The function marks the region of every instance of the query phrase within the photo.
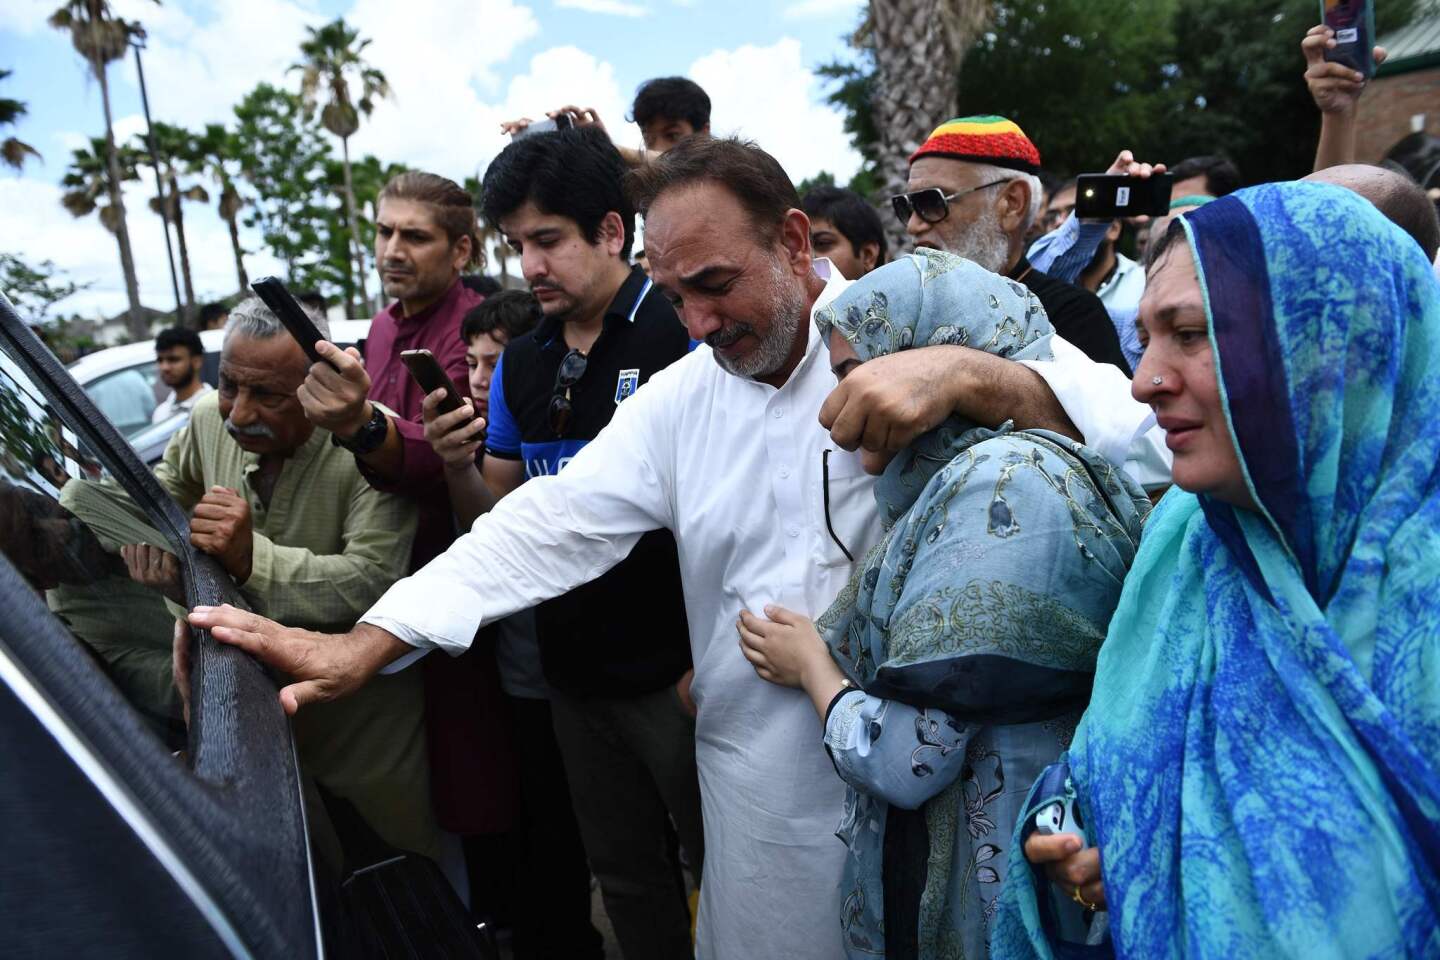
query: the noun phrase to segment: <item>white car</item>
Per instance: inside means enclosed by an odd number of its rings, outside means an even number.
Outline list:
[[[153,465],[161,458],[171,436],[187,422],[189,414],[182,412],[158,425],[150,421],[154,410],[169,392],[159,379],[153,341],[142,341],[101,350],[78,359],[68,367],[69,373],[84,389],[91,399],[136,450],[144,462]],[[363,354],[371,320],[332,321],[330,325],[334,342],[341,346],[358,346]],[[201,378],[213,386],[218,386],[219,357],[223,341],[223,330],[210,330],[199,334],[206,353]]]

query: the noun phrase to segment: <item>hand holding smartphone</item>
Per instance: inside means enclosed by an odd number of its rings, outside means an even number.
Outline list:
[[[1334,31],[1336,47],[1325,50],[1325,61],[1336,62],[1362,73],[1367,80],[1374,76],[1377,67],[1374,55],[1374,13],[1372,0],[1321,0],[1322,23]]]
[[[438,405],[438,413],[442,415],[453,412],[461,408],[464,404],[458,389],[428,348],[401,351],[400,358],[412,377],[427,395],[442,388],[447,392]]]
[[[1158,173],[1145,177],[1108,174],[1088,174],[1077,177],[1074,214],[1081,219],[1110,220],[1140,216],[1163,216],[1168,214],[1174,176],[1167,173]]]

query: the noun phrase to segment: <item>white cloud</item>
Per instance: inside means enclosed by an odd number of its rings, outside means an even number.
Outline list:
[[[539,24],[531,10],[507,0],[441,0],[423,7],[398,5],[388,0],[361,0],[346,18],[374,43],[365,52],[370,62],[385,73],[393,96],[379,102],[352,142],[352,154],[371,153],[390,162],[401,162],[460,180],[475,173],[484,160],[502,148],[505,142],[498,133],[500,121],[511,118],[491,101],[502,93],[497,68],[510,57],[517,46],[539,33]],[[547,109],[554,104],[533,104],[524,108],[532,112]]]
[[[11,31],[21,34],[30,34],[43,29],[49,29],[47,19],[59,6],[58,0],[6,0],[0,7],[0,30]]]
[[[208,12],[203,21],[187,14],[178,4],[157,5],[141,0],[113,0],[117,15],[142,20],[149,36],[143,58],[152,117],[190,127],[212,122],[232,122],[232,106],[263,80],[279,86],[295,87],[299,80],[286,69],[296,60],[306,24],[318,24],[322,18],[290,0],[218,0],[203,7]],[[114,76],[133,91],[137,86],[133,65],[112,72]]]
[[[569,46],[544,50],[531,58],[524,72],[515,76],[488,103],[463,83],[450,87],[447,98],[426,96],[435,72],[433,65],[386,70],[397,93],[392,101],[382,102],[354,139],[352,152],[369,152],[395,162],[402,162],[460,180],[469,175],[478,175],[510,141],[500,130],[500,122],[524,116],[538,119],[548,110],[569,104],[597,110],[618,143],[639,145],[639,129],[622,121],[625,105],[612,65],[576,48]]]
[[[628,17],[644,17],[648,11],[641,5],[620,0],[556,0],[556,7],[564,9],[573,9],[587,12]]]
[[[800,0],[787,5],[781,15],[786,19],[800,19],[826,17],[848,18],[860,7],[860,0]]]
[[[536,54],[525,64],[507,64],[517,46],[539,34],[540,25],[530,9],[512,0],[439,0],[411,9],[383,0],[358,0],[346,18],[372,41],[366,58],[388,75],[395,97],[381,102],[351,143],[352,155],[369,154],[458,178],[480,172],[509,141],[499,133],[499,122],[574,102],[598,110],[618,143],[639,145],[639,129],[622,120],[627,105],[611,64],[575,47],[555,47]],[[191,126],[207,122],[232,122],[231,106],[263,79],[293,88],[298,80],[284,71],[297,56],[304,25],[317,19],[298,2],[270,0],[219,0],[202,23],[175,6],[127,8],[141,0],[116,0],[120,16],[144,16],[150,38],[144,64],[154,117]],[[95,281],[93,288],[61,305],[64,311],[115,314],[126,302],[115,241],[94,216],[74,221],[59,205],[59,188],[38,179],[0,179],[0,236],[26,237],[21,254],[28,260],[52,259],[76,281]],[[197,296],[203,300],[234,292],[236,282],[227,229],[210,205],[186,204],[186,224]],[[153,191],[148,168],[141,183],[126,185],[126,203],[144,303],[165,310],[173,301],[159,221],[145,205]],[[61,170],[73,146],[89,146],[88,117],[72,121],[78,129],[52,132]],[[116,118],[116,135],[122,142],[144,128],[141,116],[130,114]],[[276,271],[279,265],[263,251],[246,257],[251,276]],[[257,6],[272,26],[261,33],[245,23]],[[246,249],[263,250],[258,237],[241,230]]]
[[[62,314],[79,313],[88,317],[116,314],[127,303],[116,238],[103,228],[95,215],[74,219],[59,204],[61,189],[51,182],[30,178],[0,178],[0,236],[16,238],[0,247],[32,264],[51,259],[75,282],[90,282],[92,287],[56,306]],[[142,304],[167,311],[175,306],[159,218],[148,209],[153,183],[127,183],[124,194],[131,245],[137,268]],[[233,293],[238,285],[227,227],[210,204],[188,203],[185,208],[186,233],[197,300],[203,302]],[[251,252],[244,258],[251,277],[279,271],[281,266],[261,248],[256,238],[242,235],[242,245]]]
[[[731,51],[715,51],[694,62],[688,74],[707,91],[712,101],[712,126],[717,135],[733,132],[754,140],[778,160],[796,183],[823,170],[833,173],[840,184],[846,182],[861,167],[861,157],[851,145],[843,127],[844,117],[838,109],[818,103],[820,92],[815,75],[802,63],[800,43],[787,37],[768,47],[746,45]]]

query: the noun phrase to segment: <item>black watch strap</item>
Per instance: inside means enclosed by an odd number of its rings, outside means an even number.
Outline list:
[[[348,440],[332,433],[331,439],[334,444],[358,455],[368,454],[379,448],[384,442],[388,433],[388,417],[378,405],[372,404],[372,417]]]

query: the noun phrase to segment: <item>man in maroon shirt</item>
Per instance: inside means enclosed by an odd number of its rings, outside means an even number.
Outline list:
[[[483,297],[462,285],[459,271],[481,259],[473,197],[453,181],[425,172],[408,172],[391,179],[379,194],[376,221],[376,261],[385,294],[397,301],[372,319],[364,361],[354,348],[343,351],[323,341],[318,348],[334,367],[315,363],[297,394],[311,422],[332,433],[332,441],[354,453],[360,470],[373,487],[413,498],[419,505],[419,521],[412,556],[412,571],[448,548],[456,533],[444,477],[444,464],[425,438],[422,417],[423,392],[399,360],[402,350],[428,348],[464,397],[470,394],[464,342],[460,336],[461,320]],[[514,814],[515,788],[497,672],[490,649],[479,644],[470,654],[447,663],[424,663],[434,804],[441,825],[464,835],[503,832]]]
[[[425,439],[421,411],[424,393],[399,361],[401,350],[424,348],[431,351],[463,394],[469,394],[464,345],[458,333],[463,315],[483,299],[460,283],[460,270],[481,258],[472,197],[454,182],[430,173],[410,172],[394,177],[380,193],[376,221],[376,260],[385,293],[397,301],[373,319],[363,363],[357,351],[320,347],[339,372],[317,364],[298,393],[311,422],[333,433],[334,442],[354,452],[361,469],[374,487],[414,496],[422,511],[413,556],[415,569],[446,549],[454,535],[441,462]]]

